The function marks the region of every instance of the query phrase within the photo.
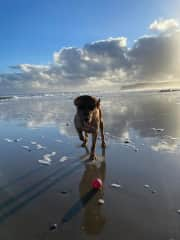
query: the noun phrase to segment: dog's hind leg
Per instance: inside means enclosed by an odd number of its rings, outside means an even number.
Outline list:
[[[101,143],[102,148],[105,148],[106,147],[104,135],[104,125],[102,119],[100,122],[100,129],[101,135],[102,145]]]
[[[100,108],[99,110],[100,121],[99,128],[100,126],[101,140],[102,142],[101,147],[104,148],[106,147],[104,135],[104,125],[103,121],[102,112]]]
[[[87,146],[88,138],[88,134],[89,133],[85,132],[85,143]]]

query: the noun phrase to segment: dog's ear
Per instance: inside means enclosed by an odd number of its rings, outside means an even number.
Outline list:
[[[98,99],[96,103],[96,107],[99,108],[100,106],[100,99]]]
[[[81,100],[80,97],[81,96],[77,97],[74,101],[74,105],[77,106],[79,105]]]

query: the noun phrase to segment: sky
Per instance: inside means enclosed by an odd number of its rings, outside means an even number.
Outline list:
[[[153,55],[149,49],[150,45],[156,54],[155,59],[157,59],[157,50],[160,63],[163,59],[166,50],[168,52],[166,58],[171,59],[169,55],[176,47],[179,52],[178,37],[180,14],[177,9],[180,9],[180,1],[176,0],[172,1],[168,0],[146,0],[132,1],[128,0],[124,1],[118,0],[93,0],[89,1],[81,0],[46,0],[42,1],[28,0],[0,0],[0,27],[1,31],[0,42],[1,53],[0,64],[0,91],[11,91],[42,90],[49,91],[67,89],[73,89],[77,86],[81,88],[101,88],[133,88],[146,85],[151,86],[156,82],[155,77],[160,79],[156,87],[163,82],[164,87],[168,85],[169,79],[173,79],[173,86],[178,85],[177,73],[173,76],[175,71],[178,71],[174,67],[167,72],[162,74],[156,70],[156,77],[150,74],[153,70],[152,61]],[[168,59],[166,62],[158,65],[165,71],[167,67],[161,64],[169,65]],[[152,84],[146,84],[147,79],[152,79]],[[149,59],[144,59],[147,54],[147,48],[149,53]],[[146,53],[141,51],[146,50]]]

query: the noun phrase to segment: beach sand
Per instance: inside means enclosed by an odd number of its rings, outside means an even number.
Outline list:
[[[28,98],[10,99],[0,102],[0,147],[1,151],[0,164],[0,240],[27,240],[86,239],[161,240],[180,239],[180,193],[179,189],[180,177],[180,126],[179,122],[180,114],[180,95],[176,93],[123,93],[121,94],[100,94],[104,115],[105,131],[107,146],[106,150],[102,152],[100,138],[97,143],[97,150],[98,160],[91,162],[87,161],[88,157],[88,150],[80,147],[80,142],[74,129],[73,118],[75,111],[73,104],[73,94]],[[103,182],[103,190],[93,191],[91,184],[94,178],[100,178]],[[98,204],[99,199],[103,199],[105,204]]]

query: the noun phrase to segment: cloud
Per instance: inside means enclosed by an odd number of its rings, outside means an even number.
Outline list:
[[[170,85],[177,82],[177,81],[180,76],[179,66],[180,62],[180,32],[177,32],[170,35],[156,36],[147,36],[139,38],[135,43],[132,49],[131,48],[128,54],[134,67],[134,79],[142,80],[137,82],[140,84],[145,84],[154,85],[157,83],[162,85],[165,84]]]
[[[179,25],[178,21],[172,18],[170,19],[162,19],[156,20],[152,23],[150,24],[149,29],[154,31],[161,32],[165,32],[174,30],[178,29]]]
[[[180,63],[180,32],[178,29],[178,22],[172,18],[165,20],[156,20],[150,25],[150,29],[160,32],[160,34],[151,35],[147,35],[140,37],[136,40],[131,48],[129,48],[127,38],[124,37],[110,38],[86,44],[81,48],[71,47],[65,47],[53,53],[54,62],[51,64],[43,65],[21,64],[15,66],[11,66],[11,73],[0,74],[1,91],[4,92],[9,90],[13,91],[17,90],[30,91],[34,90],[41,91],[77,90],[114,90],[138,88],[180,87],[180,71],[179,67]],[[177,31],[169,31],[173,29]]]
[[[61,70],[61,74],[63,75],[63,79],[66,79],[65,83],[71,82],[77,84],[77,82],[83,84],[88,84],[92,87],[98,81],[100,86],[112,84],[115,81],[117,81],[117,77],[121,79],[125,77],[126,73],[126,69],[130,65],[126,55],[127,51],[126,42],[126,38],[122,37],[118,38],[111,38],[87,44],[82,48],[74,48],[72,47],[68,48],[64,48],[59,51],[54,53],[54,59],[57,67]]]

